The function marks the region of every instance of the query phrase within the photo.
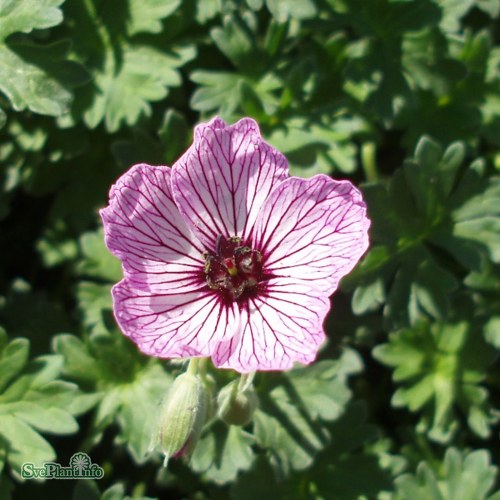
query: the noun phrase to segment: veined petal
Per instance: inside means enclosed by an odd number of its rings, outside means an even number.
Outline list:
[[[292,367],[294,362],[308,364],[314,360],[319,346],[324,339],[323,322],[330,306],[328,298],[319,290],[307,282],[282,278],[270,279],[266,286],[266,291],[250,299],[241,311],[240,327],[236,335],[219,344],[212,358],[216,366],[223,368],[231,368],[239,372],[245,373],[257,370],[284,370]]]
[[[111,189],[110,194],[109,206],[100,212],[104,224],[106,244],[112,253],[122,260],[124,271],[130,282],[138,289],[154,291],[156,293],[170,293],[196,289],[203,285],[202,273],[204,264],[201,245],[183,219],[173,199],[171,188],[171,169],[167,167],[157,167],[140,164],[133,167],[121,177]]]
[[[196,231],[199,238],[208,250],[213,250],[218,236],[241,236],[244,240],[251,231],[261,206],[276,184],[288,177],[288,166],[284,156],[262,140],[257,123],[251,119],[246,118],[229,127],[222,119],[216,118],[211,121],[197,126],[195,130],[194,143],[187,151],[173,166],[172,182],[174,198],[181,212]]]
[[[317,175],[309,179],[289,178],[276,187],[264,203],[254,228],[254,246],[263,253],[265,271],[277,276],[294,278],[312,282],[328,296],[337,288],[340,279],[351,270],[368,247],[368,230],[370,222],[366,215],[366,207],[358,190],[349,181],[335,181],[325,175]]]
[[[123,333],[131,338],[145,354],[165,358],[199,356],[211,356],[216,346],[225,338],[232,336],[239,322],[235,306],[223,306],[217,295],[209,291],[200,290],[182,293],[164,294],[152,294],[135,288],[128,280],[124,279],[112,288],[115,317]]]

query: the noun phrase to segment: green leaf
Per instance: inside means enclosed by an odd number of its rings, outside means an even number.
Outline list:
[[[135,164],[142,163],[146,163],[152,165],[159,165],[165,163],[163,146],[150,135],[139,129],[132,129],[132,138],[128,139],[115,141],[111,146],[111,150],[116,161],[124,170]]]
[[[18,111],[27,108],[36,113],[58,116],[68,111],[72,96],[69,87],[84,83],[87,79],[87,74],[80,65],[67,59],[68,43],[64,40],[45,46],[37,45],[23,39],[6,41],[9,35],[20,32],[28,33],[35,29],[50,28],[62,22],[62,13],[58,7],[64,0],[21,0],[17,1],[3,0],[0,5],[0,17],[2,21],[0,28],[0,89],[10,101],[13,108]]]
[[[277,480],[275,472],[270,466],[267,460],[262,456],[258,456],[254,462],[253,466],[248,472],[241,474],[235,482],[231,486],[231,498],[235,500],[254,500],[257,498],[297,498],[297,493],[301,486],[301,478],[298,473],[294,475],[287,481]]]
[[[121,500],[124,498],[125,494],[125,488],[123,484],[119,483],[118,483],[105,490],[100,498],[100,500]]]
[[[88,79],[87,73],[76,63],[66,59],[69,46],[66,41],[60,41],[44,47],[23,41],[0,44],[0,89],[9,99],[13,108],[17,111],[28,109],[36,113],[56,116],[60,116],[68,111],[72,100],[72,93],[67,87],[84,84]]]
[[[68,228],[65,222],[60,219],[55,222],[53,227],[47,227],[44,233],[36,244],[37,249],[40,254],[44,264],[47,267],[57,266],[63,262],[74,259],[78,253],[78,245],[76,241],[68,237]]]
[[[438,0],[438,4],[442,7],[443,13],[443,17],[440,24],[444,31],[450,31],[455,32],[459,31],[463,17],[467,15],[472,8],[476,7],[482,10],[494,18],[499,15],[500,7],[495,0]]]
[[[287,21],[290,18],[301,19],[308,19],[313,17],[316,15],[317,11],[314,0],[266,0],[266,4],[270,12],[277,21],[282,23]]]
[[[472,143],[476,140],[478,127],[481,127],[481,115],[479,110],[483,102],[483,95],[489,91],[486,84],[486,62],[490,53],[491,41],[487,32],[468,32],[464,38],[445,37],[438,29],[429,29],[423,32],[406,37],[403,46],[405,52],[404,61],[407,66],[409,74],[415,73],[416,77],[415,84],[421,87],[421,92],[416,92],[407,101],[408,107],[401,109],[398,121],[399,125],[409,130],[405,142],[413,144],[421,134],[430,134],[444,143],[449,143],[461,139]]]
[[[154,33],[159,33],[162,28],[161,20],[173,13],[181,4],[181,0],[129,0],[129,17],[127,25],[127,31],[130,36],[143,32]]]
[[[104,240],[104,232],[102,228],[96,231],[84,233],[80,239],[80,246],[84,258],[79,262],[78,271],[81,275],[113,282],[117,282],[121,280],[122,276],[122,271],[120,261],[111,254],[105,245]]]
[[[353,295],[352,302],[352,307],[354,314],[361,315],[371,311],[377,310],[380,306],[384,304],[386,299],[384,283],[382,279],[377,279],[367,285],[361,285],[357,287]]]
[[[34,464],[39,467],[44,463],[55,460],[56,456],[55,452],[48,442],[44,439],[29,425],[15,417],[10,415],[1,415],[0,418],[2,436],[7,442],[9,446],[8,461],[14,474],[19,474],[23,463],[29,462]]]
[[[329,445],[317,454],[312,468],[301,471],[295,471],[287,477],[282,477],[273,470],[263,456],[259,456],[250,470],[241,474],[231,489],[232,498],[242,499],[275,497],[276,498],[339,498],[353,500],[359,498],[376,498],[378,493],[389,488],[391,484],[389,471],[382,466],[377,455],[372,451],[367,451],[362,448],[376,437],[376,428],[366,423],[366,407],[362,402],[348,404],[345,413],[328,426],[331,441]]]
[[[498,349],[500,349],[500,316],[496,316],[489,319],[484,329],[485,339],[494,346]]]
[[[289,400],[282,389],[271,392],[271,397],[277,406],[263,406],[267,411],[257,411],[254,416],[254,432],[259,445],[272,451],[272,466],[279,471],[281,476],[287,476],[294,470],[304,470],[313,463],[314,457],[320,449],[326,446],[328,437],[325,431],[320,431],[318,424],[313,428],[302,416],[298,409]]]
[[[264,115],[264,111],[263,106],[257,94],[249,84],[244,80],[238,80],[238,88],[240,96],[240,100],[241,106],[244,112],[247,116],[252,117],[258,120]]]
[[[259,393],[262,408],[256,412],[254,418],[254,432],[257,443],[271,452],[271,463],[280,476],[286,476],[293,470],[303,470],[311,464],[316,454],[329,443],[330,437],[323,421],[332,421],[342,414],[351,394],[347,386],[347,377],[361,369],[361,364],[357,355],[352,350],[346,350],[338,361],[325,361],[316,365],[311,369],[298,369],[290,371],[285,379],[267,394]]]
[[[63,18],[61,10],[57,8],[65,1],[63,0],[41,0],[37,1],[27,0],[2,0],[0,4],[0,15],[3,19],[0,29],[0,39],[5,40],[8,35],[17,32],[29,33],[34,29],[43,29],[52,27],[60,23]]]
[[[493,360],[493,351],[482,341],[481,337],[471,333],[472,328],[465,322],[455,324],[436,323],[430,326],[424,323],[417,324],[414,328],[402,330],[390,335],[388,343],[376,346],[373,352],[375,358],[394,369],[393,376],[394,381],[402,383],[393,396],[392,405],[398,407],[408,407],[412,412],[421,412],[420,430],[427,433],[430,438],[439,442],[449,442],[458,427],[458,418],[462,411],[467,414],[470,429],[483,438],[490,435],[490,427],[494,420],[487,402],[487,393],[479,384],[483,379],[485,370]]]
[[[98,443],[106,427],[114,423],[118,424],[120,431],[117,437],[117,442],[125,444],[135,462],[142,463],[147,459],[147,453],[156,429],[161,400],[167,392],[172,381],[171,376],[164,371],[154,359],[147,359],[138,352],[134,345],[119,332],[115,331],[107,334],[93,335],[84,342],[70,335],[58,335],[54,341],[54,349],[64,357],[64,373],[69,377],[87,385],[94,397],[89,403],[97,404],[89,440],[91,444]]]
[[[110,486],[101,493],[97,485],[97,481],[86,479],[82,480],[77,480],[76,485],[73,491],[72,500],[146,500],[158,500],[158,497],[151,497],[143,495],[145,483],[137,483],[131,490],[131,495],[126,494],[127,490],[124,483],[118,482]]]
[[[211,19],[212,19],[219,13],[220,9],[220,5],[219,0],[197,0],[196,5],[196,20],[202,25]]]
[[[485,246],[492,261],[496,263],[500,263],[500,217],[496,216],[494,217],[484,217],[467,221],[459,222],[455,225],[454,232],[455,237],[462,238],[470,240],[474,240]]]
[[[389,488],[391,484],[391,478],[389,472],[383,468],[376,454],[370,451],[363,450],[363,446],[374,439],[376,435],[376,428],[366,423],[366,406],[361,402],[354,402],[347,406],[346,411],[330,428],[332,442],[326,449],[321,452],[310,475],[315,487],[323,498],[340,498],[344,499],[371,498],[376,498],[378,493]]]
[[[496,263],[500,262],[500,241],[499,237],[500,221],[500,211],[498,200],[500,193],[500,178],[495,176],[482,180],[472,165],[470,171],[464,177],[451,201],[454,206],[452,214],[455,221],[454,236],[458,239],[466,239],[486,248],[490,259]]]
[[[4,330],[0,327],[0,393],[13,378],[17,376],[24,367],[28,359],[29,353],[29,342],[25,339],[15,339],[8,343],[7,342],[7,336]]]
[[[153,364],[146,369],[140,372],[131,385],[117,388],[120,405],[116,418],[121,430],[118,441],[126,443],[128,449],[136,463],[141,463],[146,460],[152,440],[160,408],[160,402],[169,389],[172,379],[160,366]]]
[[[261,9],[263,5],[264,0],[245,0],[247,1],[247,5],[253,10],[257,11]]]
[[[185,151],[189,145],[190,133],[188,124],[185,117],[173,108],[169,108],[165,114],[162,125],[158,133],[165,150],[164,156],[166,165],[172,165],[181,155]]]
[[[62,334],[54,337],[53,342],[53,348],[56,353],[62,355],[65,361],[63,371],[66,376],[81,381],[95,383],[99,378],[98,364],[97,360],[91,356],[87,350],[86,346],[81,340],[74,336],[69,334]]]
[[[363,366],[361,358],[354,350],[346,349],[338,361],[320,361],[307,368],[299,368],[290,372],[289,377],[291,384],[300,400],[300,404],[309,414],[313,420],[321,419],[327,421],[335,420],[343,413],[345,405],[350,398],[351,393],[346,384],[347,377],[362,371]]]
[[[87,281],[82,281],[78,284],[77,293],[77,297],[80,309],[83,316],[83,323],[91,332],[104,333],[115,323],[112,317],[112,310],[111,287],[108,283],[104,285]]]
[[[254,443],[254,439],[252,435],[246,432],[239,426],[225,426],[221,423],[215,426],[201,438],[195,449],[191,459],[191,468],[195,471],[202,474],[205,478],[218,484],[225,484],[234,481],[240,471],[248,470],[252,465],[255,457],[251,447]]]
[[[403,64],[409,77],[422,90],[431,92],[438,97],[449,96],[453,93],[456,80],[466,77],[466,68],[461,62],[450,57],[448,52],[447,41],[438,30],[427,29],[416,33],[406,33],[402,44],[403,54]]]
[[[123,124],[134,125],[141,116],[149,116],[151,112],[150,102],[158,101],[166,97],[171,87],[178,87],[181,83],[181,78],[177,69],[195,56],[195,51],[192,46],[176,47],[169,53],[160,51],[150,46],[131,45],[123,47],[122,62],[117,69],[116,63],[111,60],[106,69],[95,73],[95,83],[99,92],[94,95],[92,104],[84,113],[84,120],[90,128],[94,128],[104,119],[108,132],[116,132]],[[127,105],[123,106],[126,101]]]
[[[241,93],[239,87],[239,82],[243,80],[251,87],[254,93],[259,99],[262,106],[266,113],[271,114],[276,111],[278,104],[277,99],[272,92],[281,87],[281,83],[277,77],[271,73],[258,80],[247,78],[238,74],[219,71],[204,71],[200,70],[192,72],[190,76],[191,80],[200,85],[191,98],[191,105],[193,109],[204,112],[211,112],[215,111],[222,117],[228,119],[233,117],[236,111],[241,104]]]
[[[59,434],[70,434],[75,433],[78,429],[78,425],[75,419],[67,412],[57,407],[53,407],[41,408],[38,404],[28,401],[21,401],[21,402],[5,404],[0,407],[0,413],[8,413],[23,421],[38,431],[51,433],[56,432]]]
[[[212,111],[218,109],[218,113],[223,117],[232,114],[238,106],[239,96],[237,85],[241,77],[236,74],[224,72],[196,71],[190,74],[190,79],[194,82],[203,86],[196,90],[191,99],[191,105],[193,109],[200,111]]]
[[[394,277],[384,312],[389,324],[399,327],[414,323],[428,315],[437,319],[444,319],[448,316],[450,292],[456,289],[458,282],[454,275],[438,265],[431,254],[424,247],[417,247],[406,254],[406,255]]]
[[[0,343],[4,343],[1,353],[0,362],[9,359],[4,356],[8,353],[13,360],[11,374],[15,379],[10,378],[7,386],[0,388],[0,447],[6,444],[6,459],[14,476],[19,477],[22,463],[31,462],[39,466],[44,462],[55,460],[56,454],[52,447],[38,432],[42,432],[58,435],[75,433],[79,428],[74,416],[78,405],[73,403],[81,396],[75,385],[57,380],[61,373],[62,357],[51,355],[37,358],[24,367],[28,347],[23,339],[16,339],[5,345],[5,339],[0,339]]]
[[[439,145],[424,135],[417,144],[415,152],[415,162],[408,162],[405,166],[405,173],[408,183],[420,212],[430,219],[436,212],[439,201],[449,196],[453,188],[458,171],[464,159],[465,150],[463,144],[458,142],[450,145],[444,153]]]
[[[453,448],[446,450],[442,471],[437,472],[426,462],[420,462],[415,475],[407,474],[398,477],[395,482],[397,487],[397,498],[410,500],[424,500],[431,499],[442,500],[454,498],[459,498],[465,500],[485,500],[494,485],[497,468],[491,464],[491,460],[489,452],[485,450],[478,450],[466,453]]]
[[[302,470],[310,464],[315,454],[329,442],[329,434],[325,427],[325,422],[338,419],[351,396],[347,383],[348,377],[362,369],[360,357],[352,350],[346,349],[338,361],[324,361],[307,368],[298,368],[287,373],[287,377],[276,380],[277,384],[270,392],[257,388],[262,404],[261,409],[254,414],[254,437],[250,436],[239,427],[231,425],[228,430],[220,422],[205,432],[193,455],[192,466],[195,471],[202,472],[207,479],[220,483],[225,483],[234,480],[239,470],[248,470],[255,459],[250,445],[255,443],[269,450],[273,465],[280,475],[287,475],[292,470]]]
[[[286,155],[291,164],[291,173],[305,177],[314,175],[318,173],[329,173],[334,169],[346,173],[352,173],[357,167],[357,159],[358,150],[352,141],[352,135],[366,131],[366,123],[360,119],[339,117],[325,124],[310,122],[304,118],[293,118],[289,120],[281,127],[273,129],[268,141],[275,147]]]
[[[237,68],[244,73],[249,74],[259,73],[257,68],[261,67],[262,61],[259,61],[257,48],[255,44],[255,35],[252,31],[250,26],[241,18],[234,15],[226,15],[223,20],[223,28],[216,27],[210,31],[210,35],[219,49],[233,64]]]
[[[101,500],[101,494],[95,482],[91,480],[78,480],[74,489],[72,497],[72,500]],[[120,497],[120,499],[124,497]]]
[[[442,8],[443,16],[440,25],[444,31],[448,31],[455,32],[459,30],[461,25],[460,21],[474,5],[475,0],[438,0],[438,4]]]
[[[476,4],[478,8],[482,10],[493,18],[497,18],[500,14],[500,7],[498,3],[494,0],[476,0]]]
[[[464,282],[470,289],[486,292],[496,292],[500,286],[500,266],[494,265],[487,259],[483,259],[480,263],[477,270],[470,273],[465,278]]]
[[[437,24],[440,16],[439,8],[431,1],[413,1],[395,2],[387,0],[367,3],[360,0],[341,2],[345,17],[358,36],[346,47],[348,59],[345,70],[345,90],[355,98],[361,100],[364,106],[373,111],[377,119],[389,125],[407,105],[411,93],[410,83],[413,71],[404,67],[402,44],[402,36]]]
[[[488,255],[495,263],[498,259],[500,218],[498,200],[500,184],[495,176],[482,180],[483,161],[479,160],[472,163],[464,174],[460,176],[465,149],[461,142],[452,143],[444,152],[438,143],[424,135],[417,145],[414,158],[405,162],[403,169],[395,171],[387,186],[382,182],[367,185],[364,189],[372,225],[371,232],[375,246],[364,259],[371,264],[368,270],[363,262],[346,281],[349,288],[356,284],[353,306],[356,314],[363,314],[375,310],[385,302],[384,313],[387,328],[399,328],[414,324],[422,318],[446,319],[450,312],[450,294],[459,288],[459,281],[455,275],[453,262],[441,254],[443,250],[464,268],[479,271],[483,260]],[[385,249],[383,259],[375,258],[381,248]]]

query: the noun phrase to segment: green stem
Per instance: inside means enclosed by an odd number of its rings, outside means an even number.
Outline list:
[[[203,379],[205,379],[207,375],[208,362],[208,358],[204,357],[200,358],[198,358],[199,362],[198,366],[199,372],[199,373]]]
[[[252,383],[255,376],[255,372],[251,372],[246,374],[241,374],[238,386],[238,390],[239,392],[243,392],[247,389],[249,388]]]
[[[376,146],[374,142],[367,142],[362,145],[361,150],[361,156],[362,164],[366,179],[369,182],[376,182],[379,177],[378,171],[376,163]]]
[[[203,358],[198,358],[194,357],[190,359],[188,367],[187,372],[188,373],[192,375],[198,375],[199,373],[204,371],[203,368]]]
[[[114,41],[108,28],[102,21],[97,8],[96,7],[93,0],[83,0],[83,5],[86,10],[88,15],[94,22],[100,42],[104,48],[102,52],[100,51],[103,58],[102,66],[98,73],[115,74],[116,68],[116,63],[115,52],[117,49],[117,45]]]

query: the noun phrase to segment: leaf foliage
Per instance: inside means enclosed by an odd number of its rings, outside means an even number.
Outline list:
[[[497,470],[499,425],[500,271],[500,86],[499,5],[498,0],[0,0],[0,326],[0,446],[0,498],[32,498],[37,495],[66,498],[321,499],[329,498],[500,499]],[[372,225],[370,250],[332,298],[332,311],[325,324],[327,340],[314,364],[284,373],[258,373],[253,383],[260,404],[245,426],[228,425],[212,415],[191,458],[172,459],[165,471],[150,444],[158,430],[158,412],[174,378],[186,368],[182,362],[146,358],[120,333],[114,319],[110,288],[122,278],[121,264],[106,250],[97,210],[106,205],[110,185],[135,162],[171,166],[191,144],[193,126],[217,114],[231,123],[247,115],[257,120],[264,138],[287,156],[292,176],[308,177],[318,173],[349,179],[363,191]],[[65,462],[74,452],[84,452],[105,468],[105,481],[31,483],[20,476],[22,463]],[[207,377],[215,394],[229,384],[238,384],[236,373],[209,368]]]

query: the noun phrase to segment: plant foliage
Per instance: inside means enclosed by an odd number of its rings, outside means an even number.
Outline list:
[[[0,483],[0,498],[60,498],[327,499],[500,499],[499,462],[500,235],[500,5],[495,0],[0,0]],[[97,210],[105,205],[110,185],[133,163],[172,164],[190,144],[194,125],[217,114],[231,122],[248,115],[258,121],[265,139],[287,155],[293,174],[306,177],[319,173],[350,179],[363,190],[372,224],[371,247],[356,270],[342,281],[326,325],[328,340],[315,364],[282,373],[258,373],[253,382],[260,406],[245,426],[228,425],[214,416],[207,424],[191,459],[172,459],[164,470],[158,453],[151,450],[162,401],[184,365],[144,357],[119,331],[113,318],[110,287],[122,278],[121,266],[105,247]],[[67,462],[77,452],[86,453],[106,470],[100,481],[34,481],[21,478],[22,463]],[[214,392],[237,378],[235,373],[208,368]]]

